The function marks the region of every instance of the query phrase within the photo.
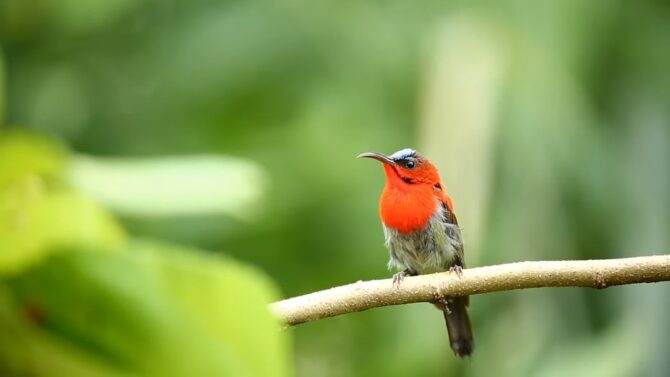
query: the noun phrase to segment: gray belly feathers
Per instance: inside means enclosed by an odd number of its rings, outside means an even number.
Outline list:
[[[386,245],[390,252],[389,269],[396,268],[400,270],[409,269],[419,274],[425,274],[445,271],[456,264],[462,264],[463,245],[459,226],[445,222],[443,211],[438,211],[430,220],[425,229],[406,234],[401,233],[394,229],[384,226]]]

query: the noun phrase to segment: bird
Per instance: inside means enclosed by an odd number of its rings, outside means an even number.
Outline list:
[[[383,164],[386,181],[379,203],[379,210],[385,237],[385,244],[389,251],[390,257],[388,268],[400,270],[393,277],[393,285],[400,285],[404,277],[448,271],[454,272],[460,277],[465,266],[463,242],[452,199],[445,191],[437,168],[427,159],[411,148],[405,148],[387,156],[378,152],[368,152],[360,154],[357,158],[369,158],[377,160]],[[452,350],[459,357],[470,356],[474,350],[474,338],[470,319],[468,314],[469,298],[465,297],[443,297],[434,303],[443,313]]]

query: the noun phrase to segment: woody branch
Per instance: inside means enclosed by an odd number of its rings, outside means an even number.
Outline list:
[[[538,261],[513,263],[466,269],[460,278],[454,273],[439,273],[405,278],[399,286],[393,286],[391,279],[362,281],[275,302],[270,307],[273,313],[288,325],[294,325],[353,312],[363,311],[371,308],[420,302],[432,302],[443,296],[461,296],[518,289],[548,287],[586,287],[600,289],[619,285],[657,282],[670,280],[670,255],[653,256],[600,260],[566,261]]]

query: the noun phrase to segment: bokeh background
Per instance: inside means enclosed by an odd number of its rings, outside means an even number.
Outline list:
[[[480,295],[470,301],[478,348],[473,358],[461,362],[451,355],[441,315],[427,304],[385,308],[333,318],[281,331],[265,309],[266,302],[360,280],[390,277],[376,205],[384,177],[378,164],[353,158],[362,151],[390,152],[413,146],[438,164],[463,228],[469,267],[523,260],[609,258],[670,252],[670,7],[666,1],[266,1],[0,0],[0,376],[178,375],[271,376],[666,376],[670,374],[670,287],[667,283],[614,288],[598,292],[585,289],[545,289]]]

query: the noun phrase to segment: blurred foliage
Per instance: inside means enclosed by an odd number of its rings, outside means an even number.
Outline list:
[[[139,243],[118,254],[98,254],[93,250],[59,256],[9,282],[9,287],[16,294],[18,303],[28,310],[32,320],[58,338],[87,349],[108,365],[104,370],[147,375],[175,375],[286,376],[286,360],[280,350],[284,345],[275,323],[263,307],[276,296],[269,284],[256,272],[232,262],[203,256],[192,250],[185,250],[158,244],[154,245]],[[52,370],[46,372],[57,375],[63,371]],[[40,364],[37,358],[30,363]],[[87,374],[98,374],[97,369]]]
[[[0,339],[0,374],[187,374],[213,368],[224,375],[289,375],[294,362],[299,376],[436,376],[445,374],[469,376],[667,376],[670,370],[667,284],[619,288],[607,291],[549,290],[504,293],[473,297],[471,310],[478,344],[474,358],[463,363],[450,355],[441,317],[428,305],[405,306],[354,314],[295,328],[294,360],[290,362],[284,336],[276,333],[260,304],[276,297],[271,283],[230,258],[238,259],[264,270],[282,287],[283,295],[294,295],[362,279],[389,276],[376,207],[383,177],[379,167],[352,159],[359,152],[415,146],[438,164],[464,230],[468,266],[532,259],[602,258],[667,253],[670,248],[670,49],[670,6],[661,1],[417,1],[358,2],[254,1],[0,0],[0,119],[5,128],[32,130],[2,137],[0,152],[0,326],[13,336]],[[250,299],[241,310],[226,304],[237,297]],[[239,285],[220,284],[240,274]],[[233,322],[248,334],[231,331]]]
[[[101,208],[89,200],[66,190],[58,178],[63,171],[66,157],[60,149],[39,138],[26,134],[11,134],[0,137],[0,190],[2,196],[0,218],[0,251],[0,273],[5,274],[22,271],[32,264],[38,262],[54,250],[54,246],[74,244],[86,244],[119,246],[123,243],[124,235],[118,224]]]
[[[285,376],[290,374],[286,335],[278,331],[278,325],[267,309],[267,304],[278,298],[275,287],[259,272],[236,262],[205,254],[201,251],[148,242],[129,242],[118,222],[100,206],[68,186],[62,177],[68,166],[67,153],[47,140],[30,134],[14,132],[0,136],[0,189],[2,209],[0,220],[0,328],[5,335],[0,342],[0,375],[116,375],[135,374],[163,376],[170,375]]]
[[[171,158],[141,159],[103,159],[77,156],[68,170],[68,178],[76,187],[100,200],[104,205],[123,215],[147,217],[168,217],[193,215],[223,214],[243,220],[251,220],[260,212],[266,184],[263,172],[257,165],[244,160],[217,156],[202,156]],[[157,186],[163,188],[159,191],[155,190]]]

